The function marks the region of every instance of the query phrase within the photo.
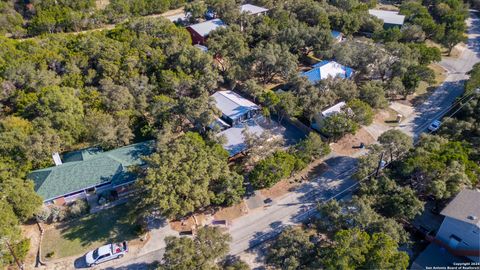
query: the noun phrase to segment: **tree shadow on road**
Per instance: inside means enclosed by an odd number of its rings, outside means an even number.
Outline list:
[[[150,263],[152,264],[144,263],[134,263],[129,265],[117,267],[108,267],[103,269],[108,270],[150,270],[157,269],[158,267],[158,263]]]

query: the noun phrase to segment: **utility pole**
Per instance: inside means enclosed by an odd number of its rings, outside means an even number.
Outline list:
[[[383,159],[385,152],[382,152],[380,158],[377,168],[375,175],[375,179],[376,177],[377,179],[380,169],[381,171]]]

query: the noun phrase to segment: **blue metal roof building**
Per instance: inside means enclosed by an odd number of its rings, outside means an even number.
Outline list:
[[[332,30],[331,33],[332,38],[338,41],[341,41],[343,37],[343,34],[342,33],[338,31]]]
[[[352,68],[344,66],[334,61],[330,61],[324,60],[312,66],[311,70],[301,73],[301,75],[307,78],[312,84],[316,84],[320,81],[329,77],[338,77],[348,79],[352,77],[354,72]]]

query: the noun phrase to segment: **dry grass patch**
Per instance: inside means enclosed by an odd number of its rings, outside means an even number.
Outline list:
[[[96,7],[98,10],[102,10],[106,8],[110,3],[110,1],[108,0],[96,0],[95,3],[96,3]]]
[[[281,181],[280,181],[270,188],[266,189],[263,189],[260,191],[262,195],[268,198],[277,198],[291,191],[297,186],[299,185],[299,182],[296,182],[291,179],[285,179]]]
[[[391,4],[382,3],[378,3],[376,6],[376,9],[391,11],[399,11],[399,7],[396,6]]]
[[[194,216],[196,217],[190,216],[187,218],[180,220],[173,220],[169,222],[172,229],[179,232],[191,231],[196,229],[197,226],[200,226],[205,225],[206,216],[203,214],[199,214]]]
[[[229,222],[248,213],[248,208],[244,201],[241,202],[235,205],[229,207],[223,208],[215,213],[214,215],[214,219],[219,220],[228,220]]]
[[[351,156],[362,150],[358,148],[353,147],[358,146],[362,143],[368,145],[376,141],[364,128],[360,128],[355,134],[348,134],[335,143],[331,144],[332,151],[340,155]]]

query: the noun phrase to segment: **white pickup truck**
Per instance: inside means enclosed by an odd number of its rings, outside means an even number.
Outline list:
[[[122,242],[124,243],[119,243],[107,244],[87,253],[85,256],[86,264],[87,262],[88,267],[111,260],[123,257],[128,250],[126,241]]]

